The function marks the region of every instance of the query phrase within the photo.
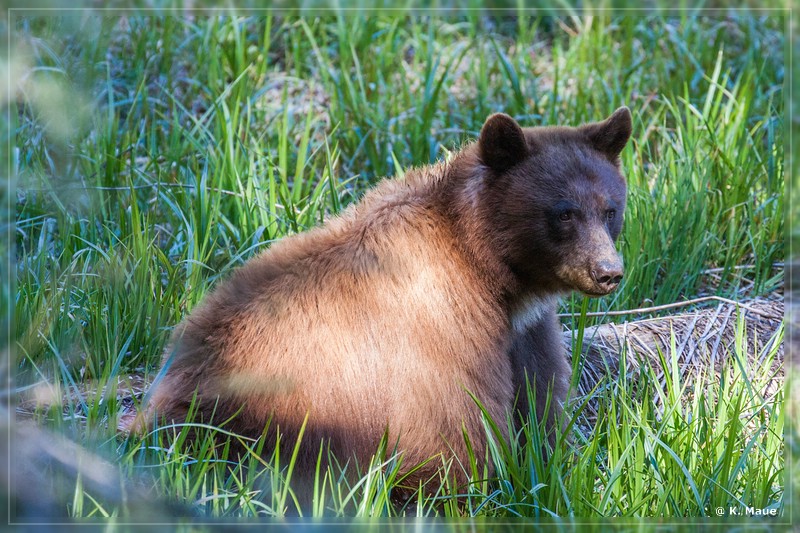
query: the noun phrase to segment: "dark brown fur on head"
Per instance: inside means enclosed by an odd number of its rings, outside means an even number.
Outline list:
[[[467,464],[464,431],[480,459],[487,439],[480,412],[468,392],[474,393],[501,428],[508,412],[532,410],[552,428],[566,396],[570,372],[555,312],[558,295],[573,289],[596,295],[608,293],[620,282],[622,265],[614,248],[624,213],[626,188],[617,160],[632,128],[629,110],[621,108],[603,122],[577,127],[521,128],[509,115],[489,116],[476,143],[466,146],[451,161],[410,171],[400,180],[384,180],[359,202],[321,227],[277,242],[222,281],[176,330],[165,356],[163,376],[138,424],[141,429],[156,420],[183,420],[196,393],[201,420],[219,422],[235,415],[228,428],[253,437],[260,436],[267,421],[293,439],[309,416],[295,476],[312,475],[321,441],[344,461],[353,458],[366,465],[386,429],[408,467],[434,456]],[[441,461],[434,459],[407,480],[412,487],[433,476]],[[538,405],[529,407],[520,393],[527,377],[536,389]],[[553,395],[551,414],[543,413],[548,391]],[[456,463],[451,471],[463,483],[467,479]]]
[[[616,288],[622,276],[622,262],[613,245],[621,230],[626,198],[626,183],[619,171],[619,155],[631,133],[631,116],[628,108],[622,107],[604,121],[575,128],[562,127],[522,128],[508,115],[498,114],[490,116],[482,130],[478,145],[482,160],[488,169],[486,192],[482,199],[492,220],[489,225],[497,229],[499,241],[507,246],[501,252],[511,269],[531,292],[578,290],[590,295],[604,295]]]

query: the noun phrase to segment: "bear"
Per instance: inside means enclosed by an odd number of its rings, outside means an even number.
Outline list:
[[[313,474],[322,445],[340,460],[368,464],[383,436],[402,456],[410,488],[434,476],[445,460],[468,465],[469,441],[481,468],[488,437],[475,397],[508,440],[507,415],[522,423],[532,411],[545,425],[552,445],[572,373],[556,312],[559,299],[571,290],[598,297],[614,291],[623,278],[623,265],[615,244],[622,227],[627,190],[619,157],[632,132],[630,109],[621,107],[603,121],[576,126],[523,127],[507,113],[489,115],[475,141],[464,145],[447,160],[406,171],[404,175],[379,182],[358,201],[317,228],[283,238],[233,271],[175,328],[159,374],[132,429],[150,428],[158,421],[183,422],[194,403],[195,421],[225,423],[227,429],[245,436],[266,438],[265,450],[279,432],[288,451],[303,430],[294,472]],[[457,466],[450,470],[460,484],[468,481],[465,471]],[[526,382],[535,390],[536,405],[528,405]]]

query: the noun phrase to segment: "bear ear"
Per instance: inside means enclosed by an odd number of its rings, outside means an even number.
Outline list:
[[[503,113],[496,113],[488,117],[481,130],[478,143],[480,156],[484,164],[497,171],[505,171],[524,159],[529,154],[523,130],[513,118]]]
[[[593,147],[607,156],[612,162],[617,163],[619,155],[626,144],[632,132],[632,117],[629,109],[623,106],[619,108],[610,116],[602,122],[594,123],[585,125],[578,128],[587,138],[590,143]]]

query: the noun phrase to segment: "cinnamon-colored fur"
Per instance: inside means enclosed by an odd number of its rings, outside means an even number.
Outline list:
[[[297,469],[312,472],[323,439],[343,462],[355,457],[362,466],[368,462],[385,430],[409,466],[441,454],[467,462],[462,426],[480,458],[487,441],[479,410],[467,392],[475,394],[502,429],[528,374],[537,392],[537,413],[541,418],[548,387],[553,389],[553,407],[557,412],[565,399],[570,370],[561,342],[555,311],[558,295],[573,288],[596,294],[607,292],[586,281],[594,257],[611,253],[618,229],[607,231],[607,244],[580,253],[590,258],[543,257],[578,247],[546,229],[552,194],[571,195],[574,188],[604,187],[624,209],[624,181],[617,171],[616,157],[630,133],[630,115],[624,108],[603,123],[579,128],[521,128],[508,116],[495,115],[486,122],[479,141],[464,148],[449,161],[409,171],[402,178],[382,181],[359,202],[319,228],[281,240],[239,268],[178,326],[164,358],[165,371],[141,419],[147,424],[156,419],[183,420],[196,393],[200,420],[220,423],[242,410],[226,427],[257,438],[268,421],[291,440],[309,416]],[[411,486],[431,476],[442,461],[433,460],[409,480]],[[548,164],[562,170],[582,165],[564,184]],[[616,143],[610,148],[592,137],[592,126]],[[526,226],[524,212],[543,226]],[[602,234],[593,222],[585,234]],[[520,396],[522,410],[529,407]]]

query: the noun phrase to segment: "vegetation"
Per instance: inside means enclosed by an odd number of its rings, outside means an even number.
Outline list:
[[[564,323],[574,332],[610,319],[585,316],[587,311],[628,310],[713,294],[737,300],[782,291],[784,248],[784,21],[780,16],[730,15],[621,16],[607,12],[558,17],[502,16],[477,10],[456,18],[408,12],[376,15],[253,16],[193,14],[12,16],[12,72],[18,72],[10,125],[13,136],[10,167],[17,186],[14,202],[16,294],[13,327],[17,396],[38,422],[105,456],[150,493],[206,517],[274,516],[297,512],[287,482],[292,468],[259,451],[264,442],[247,442],[254,450],[241,464],[229,458],[224,428],[195,428],[201,438],[189,442],[186,427],[162,428],[143,439],[118,437],[115,423],[138,377],[152,378],[171,330],[218,280],[275,240],[321,223],[358,198],[375,181],[439,159],[476,135],[488,113],[504,110],[526,125],[573,124],[604,118],[619,105],[628,105],[634,114],[634,135],[621,160],[629,182],[629,202],[620,247],[627,266],[623,285],[612,297],[589,300],[577,295],[564,302],[564,311],[580,315]],[[593,427],[582,430],[577,422],[588,398],[578,397],[568,411],[574,423],[544,464],[535,422],[523,443],[495,441],[488,451],[497,468],[496,480],[463,464],[475,482],[466,488],[451,485],[445,467],[437,495],[405,509],[390,504],[400,465],[386,441],[357,484],[344,483],[336,469],[321,473],[313,515],[391,516],[400,513],[470,517],[701,517],[732,506],[784,510],[784,391],[765,397],[763,388],[778,377],[757,372],[782,353],[782,328],[770,344],[755,343],[742,324],[719,372],[710,367],[690,383],[674,364],[674,353],[662,353],[665,378],[645,363],[637,373],[627,372],[635,353],[620,358],[621,379],[601,381],[592,395],[602,408]],[[78,482],[65,511],[74,517],[133,516],[127,504],[110,502]],[[486,420],[490,435],[507,420]]]

